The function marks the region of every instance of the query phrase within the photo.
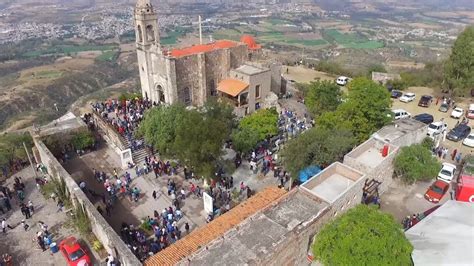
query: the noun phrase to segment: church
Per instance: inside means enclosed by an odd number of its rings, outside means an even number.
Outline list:
[[[252,112],[262,107],[267,96],[271,94],[279,94],[281,90],[281,65],[275,64],[269,62],[257,63],[257,58],[261,58],[262,49],[251,36],[242,36],[240,42],[227,40],[220,40],[204,44],[199,44],[188,47],[177,49],[166,50],[161,47],[159,29],[157,17],[150,0],[137,0],[134,13],[136,38],[136,46],[142,94],[146,98],[157,104],[171,104],[180,102],[188,106],[201,106],[211,97],[218,97],[229,102],[235,106],[237,115],[244,115]]]

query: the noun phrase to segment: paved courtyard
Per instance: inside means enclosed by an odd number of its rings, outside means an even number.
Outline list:
[[[21,220],[25,219],[19,208],[19,201],[15,196],[11,202],[13,209],[5,214],[0,214],[0,219],[6,219],[7,223],[14,229],[8,229],[6,234],[0,233],[0,253],[9,252],[13,257],[14,265],[65,265],[66,261],[60,252],[53,254],[48,250],[43,252],[36,243],[35,233],[39,231],[38,222],[41,221],[48,225],[49,229],[53,236],[53,241],[59,244],[61,240],[68,236],[73,235],[77,236],[72,227],[64,226],[67,219],[65,212],[57,212],[56,203],[50,199],[46,200],[37,188],[34,178],[34,174],[30,166],[7,180],[5,185],[11,188],[14,181],[14,177],[21,177],[26,187],[26,197],[24,201],[26,203],[30,200],[33,202],[35,211],[32,218],[24,220],[30,226],[26,232],[21,225]]]

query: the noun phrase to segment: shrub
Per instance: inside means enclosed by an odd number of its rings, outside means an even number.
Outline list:
[[[429,180],[434,178],[438,172],[441,167],[441,165],[436,158],[432,156],[432,152],[425,146],[422,144],[418,144],[406,147],[403,147],[400,152],[395,159],[394,164],[395,169],[395,174],[403,179],[404,182],[411,184],[417,181],[422,180]]]

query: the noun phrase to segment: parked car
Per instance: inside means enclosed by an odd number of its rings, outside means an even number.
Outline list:
[[[466,113],[466,117],[470,119],[474,119],[474,104],[470,104],[467,112]]]
[[[85,251],[81,246],[76,239],[76,238],[71,236],[67,238],[60,242],[59,247],[62,253],[66,260],[68,265],[71,266],[85,266],[92,265],[91,262],[90,258]]]
[[[470,133],[471,132],[471,128],[468,125],[464,124],[459,124],[459,125],[452,129],[447,135],[447,139],[454,141],[460,141],[467,137]]]
[[[437,121],[439,122],[434,122],[429,125],[427,131],[427,135],[432,138],[433,138],[437,135],[442,134],[447,130],[447,124],[441,121]]]
[[[425,107],[429,107],[432,101],[432,96],[427,95],[423,95],[420,99],[418,105],[418,106]]]
[[[403,102],[407,103],[412,101],[414,100],[416,96],[415,93],[411,93],[409,92],[404,94],[400,97],[400,101]]]
[[[445,103],[444,103],[442,104],[441,104],[438,110],[441,112],[445,112],[446,113],[449,109],[449,105]]]
[[[336,79],[336,84],[341,85],[339,86],[344,86],[348,84],[349,80],[349,78],[344,76],[341,76]]]
[[[463,145],[474,148],[474,133],[470,133],[463,141]]]
[[[449,183],[453,180],[455,174],[456,168],[456,166],[450,163],[443,163],[442,166],[442,168],[438,174],[437,179]]]
[[[403,94],[403,93],[397,90],[392,90],[391,93],[391,98],[395,98],[396,99],[402,96]]]
[[[457,107],[455,107],[451,113],[451,117],[457,119],[459,119],[462,115],[463,117],[464,111],[462,108]]]
[[[392,111],[394,115],[394,120],[397,120],[406,118],[410,118],[411,116],[412,115],[408,112],[402,109],[394,109],[396,110],[392,110]]]
[[[449,188],[449,184],[445,182],[440,180],[437,180],[429,187],[424,196],[427,201],[434,203],[439,203]]]
[[[428,124],[432,123],[434,121],[434,117],[430,114],[426,113],[421,113],[423,114],[419,114],[413,117],[414,119],[423,123]]]

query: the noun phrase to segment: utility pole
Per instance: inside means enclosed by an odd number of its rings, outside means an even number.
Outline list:
[[[27,155],[29,161],[33,171],[35,175],[35,178],[39,178],[38,177],[35,166],[34,166],[32,161],[28,150],[26,146],[25,142],[23,142],[23,145]]]
[[[202,44],[202,22],[200,14],[199,16],[199,36],[200,44]]]

